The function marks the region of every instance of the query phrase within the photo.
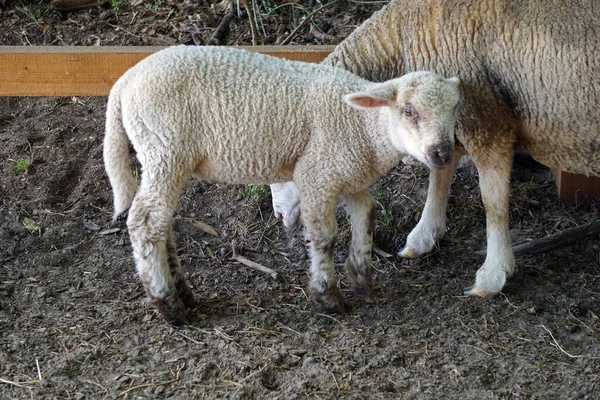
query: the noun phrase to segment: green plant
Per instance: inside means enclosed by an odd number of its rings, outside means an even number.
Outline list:
[[[382,210],[378,213],[378,217],[377,219],[380,225],[387,227],[390,225],[393,219],[393,214],[390,206],[386,201],[384,193],[381,190],[376,193],[376,198],[377,202],[381,205]]]
[[[30,161],[24,158],[19,158],[15,160],[10,159],[14,164],[14,170],[18,173],[26,173],[29,169],[30,165]]]
[[[268,194],[267,189],[265,185],[247,185],[245,190],[240,193],[245,197],[249,197],[252,203],[257,203]]]
[[[136,164],[131,164],[131,170],[135,180],[139,183],[140,179],[139,174],[139,170]]]
[[[118,13],[122,7],[126,5],[127,4],[127,0],[111,0],[111,6],[115,11],[115,13]]]

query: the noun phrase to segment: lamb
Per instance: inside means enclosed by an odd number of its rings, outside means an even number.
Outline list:
[[[474,285],[464,292],[469,295],[489,296],[501,291],[515,267],[515,259],[510,246],[508,223],[509,184],[513,155],[516,151],[529,153],[541,163],[572,173],[600,176],[599,134],[600,114],[597,109],[600,98],[600,10],[593,1],[583,1],[574,6],[559,0],[462,0],[417,0],[410,2],[394,0],[359,27],[324,60],[323,64],[346,69],[372,81],[382,81],[421,69],[461,77],[462,94],[457,121],[455,157],[449,168],[431,170],[427,200],[420,220],[408,237],[400,256],[414,258],[430,252],[446,230],[446,202],[454,170],[461,155],[470,154],[477,168],[487,223],[487,257],[477,273]],[[297,222],[294,187],[288,184],[274,189],[274,210],[289,227]]]
[[[370,260],[375,202],[367,188],[376,178],[391,169],[406,152],[433,168],[445,168],[452,158],[455,119],[454,111],[459,99],[459,80],[427,72],[417,72],[379,84],[371,83],[344,70],[324,65],[288,61],[232,48],[177,46],[160,51],[144,59],[124,74],[114,85],[108,99],[104,155],[105,166],[114,194],[114,219],[130,206],[127,222],[137,270],[150,301],[171,324],[183,324],[187,308],[197,304],[184,278],[174,242],[171,221],[182,188],[190,175],[208,181],[239,184],[260,184],[293,181],[299,190],[311,261],[310,288],[313,296],[326,310],[341,311],[346,302],[337,287],[333,259],[333,249],[337,227],[334,214],[338,198],[343,201],[352,222],[352,236],[347,264],[353,290],[368,298],[372,290]],[[142,167],[141,180],[138,190],[130,167],[128,140],[132,143]]]

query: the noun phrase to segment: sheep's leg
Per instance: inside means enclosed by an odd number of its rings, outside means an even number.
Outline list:
[[[373,242],[373,234],[375,223],[375,200],[369,191],[363,191],[358,193],[344,197],[344,206],[350,217],[352,225],[352,238],[348,257],[346,261],[346,266],[353,290],[356,294],[370,301],[372,296],[373,288],[371,265],[371,254]]]
[[[446,206],[449,192],[455,170],[462,153],[455,152],[452,162],[449,166],[442,170],[431,170],[426,202],[420,219],[418,223],[408,236],[404,249],[399,252],[398,255],[405,258],[417,258],[433,250],[437,241],[445,234],[446,228]]]
[[[198,304],[195,299],[191,290],[186,281],[183,273],[173,237],[172,224],[169,224],[168,234],[166,243],[168,256],[168,265],[178,294],[184,305],[189,308],[194,308],[198,306]]]
[[[178,294],[169,263],[169,254],[176,249],[168,249],[169,230],[171,221],[184,180],[177,182],[169,181],[180,175],[161,171],[154,174],[145,173],[142,178],[142,182],[130,208],[127,224],[132,244],[136,267],[145,289],[149,302],[156,307],[168,322],[177,325],[184,324],[186,308]]]
[[[324,201],[320,199],[313,199],[303,195],[301,207],[305,225],[305,238],[308,242],[311,261],[310,274],[310,289],[312,297],[326,310],[330,312],[343,312],[346,307],[346,303],[337,286],[333,254],[337,229],[337,223],[335,217],[335,211],[337,204],[337,195]]]
[[[479,171],[479,180],[482,198],[486,212],[487,232],[487,255],[484,263],[481,268],[477,271],[475,285],[465,291],[465,294],[484,297],[495,294],[501,291],[508,277],[512,275],[515,267],[515,259],[510,244],[508,219],[509,211],[510,177],[513,155],[512,146],[501,151],[488,152],[482,157],[472,156]]]

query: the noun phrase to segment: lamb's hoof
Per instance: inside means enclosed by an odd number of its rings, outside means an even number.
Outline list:
[[[164,301],[157,302],[153,302],[165,320],[170,324],[178,326],[186,324],[186,307],[180,299],[177,298],[170,304]]]
[[[415,250],[407,246],[403,250],[398,253],[398,256],[405,258],[413,259],[421,257],[421,254],[419,253]]]
[[[344,313],[349,307],[347,302],[337,287],[338,286],[329,287],[325,292],[319,292],[316,290],[311,288],[310,292],[312,297],[316,302],[320,304],[324,311],[330,313]]]
[[[474,285],[474,286],[469,287],[464,289],[464,294],[470,296],[485,298],[488,298],[493,296],[497,294],[496,292],[493,292],[484,288],[480,287]]]
[[[369,303],[373,303],[374,301],[373,291],[373,286],[372,282],[366,282],[362,285],[354,285],[352,288],[354,295],[360,298]]]
[[[185,306],[186,307],[190,309],[193,309],[199,306],[200,304],[195,298],[192,292],[186,284],[185,286],[185,290],[183,290],[178,293],[179,297]]]

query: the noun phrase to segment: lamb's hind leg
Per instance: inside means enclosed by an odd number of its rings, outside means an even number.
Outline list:
[[[145,289],[150,303],[156,307],[168,322],[177,325],[184,324],[186,308],[179,295],[169,263],[169,256],[175,248],[169,249],[170,224],[184,180],[179,174],[168,173],[162,170],[155,173],[144,171],[141,184],[130,208],[127,224],[132,244],[136,267]]]
[[[167,246],[168,260],[169,269],[173,278],[174,284],[178,294],[184,305],[189,308],[194,308],[198,306],[198,304],[195,299],[191,290],[186,281],[183,273],[173,237],[172,224],[169,224],[169,227],[166,246]]]
[[[373,242],[373,234],[375,223],[375,200],[368,191],[363,191],[352,195],[344,196],[343,200],[344,206],[350,217],[352,225],[352,238],[348,257],[346,261],[346,268],[348,272],[352,287],[355,293],[369,301],[372,295],[373,287],[371,265],[371,254]]]
[[[308,196],[303,195],[301,205],[305,228],[305,237],[308,242],[311,261],[310,274],[311,272],[310,284],[311,296],[326,310],[330,312],[343,312],[346,307],[346,303],[338,288],[335,275],[334,256],[334,248],[337,229],[337,223],[335,217],[335,211],[337,204],[337,195],[324,200],[312,196],[317,190],[311,191]]]

